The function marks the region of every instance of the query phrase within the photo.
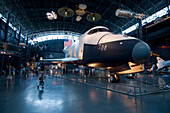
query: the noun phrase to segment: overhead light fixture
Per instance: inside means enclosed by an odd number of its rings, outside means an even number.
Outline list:
[[[95,21],[95,17],[93,17],[93,21]]]
[[[40,60],[43,60],[43,57],[40,57]]]
[[[95,16],[94,14],[92,20],[95,21]]]
[[[65,9],[65,16],[67,16],[67,9]]]
[[[51,20],[57,19],[57,13],[56,15],[54,11],[51,11],[51,13],[47,12],[46,14],[48,19]]]

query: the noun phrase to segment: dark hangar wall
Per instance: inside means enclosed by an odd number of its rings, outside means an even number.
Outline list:
[[[42,56],[44,57],[42,58],[63,58],[64,56],[63,50],[64,48],[64,40],[62,39],[56,39],[54,40],[50,40],[42,42],[39,43],[40,46],[44,45],[47,47],[39,54]]]
[[[150,45],[152,51],[157,54],[161,56],[160,57],[164,59],[165,60],[170,60],[170,27],[169,25],[170,21],[170,17],[167,17],[165,16],[161,18],[164,20],[157,22],[154,21],[144,26],[143,27],[143,33],[144,41],[149,44],[149,47]],[[138,37],[139,35],[138,30],[135,30],[127,34],[128,35],[135,37]],[[154,57],[155,61],[157,60]]]

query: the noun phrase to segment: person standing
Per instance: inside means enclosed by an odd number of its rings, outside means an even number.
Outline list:
[[[13,77],[15,77],[15,68],[13,66]]]
[[[26,72],[26,79],[29,75],[29,66],[28,66],[25,68]]]
[[[44,64],[42,64],[41,67],[41,74],[44,75]]]
[[[12,86],[12,68],[10,64],[8,68],[7,67],[8,74],[6,80],[6,84],[8,88],[8,83],[10,82],[8,82],[10,79],[11,88]]]
[[[34,75],[36,72],[36,68],[34,66],[33,71],[33,77],[36,75]]]

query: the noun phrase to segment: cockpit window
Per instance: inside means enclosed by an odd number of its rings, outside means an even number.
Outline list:
[[[99,28],[98,31],[103,32],[111,32],[107,29],[103,28]]]
[[[93,34],[99,32],[111,32],[107,29],[103,28],[97,28],[99,29],[94,29],[89,31],[87,34],[90,34],[88,35]]]

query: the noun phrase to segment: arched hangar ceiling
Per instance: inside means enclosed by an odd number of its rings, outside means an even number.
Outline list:
[[[99,25],[105,26],[115,33],[119,33],[120,31],[126,29],[138,21],[135,19],[129,18],[124,18],[116,17],[115,14],[116,9],[120,8],[129,10],[140,13],[143,13],[147,15],[150,15],[159,10],[165,7],[166,7],[169,2],[169,0],[0,0],[0,13],[5,16],[6,16],[9,11],[11,13],[10,17],[10,21],[13,25],[17,27],[17,28],[22,27],[22,34],[24,35],[28,34],[29,35],[39,33],[43,33],[47,31],[60,30],[77,32],[81,34],[83,33],[92,27]],[[100,14],[101,15],[101,19],[97,22],[90,22],[86,20],[87,13],[83,16],[81,21],[76,21],[76,16],[75,12],[74,12],[73,16],[69,18],[65,18],[59,15],[58,16],[57,10],[62,7],[67,7],[72,9],[75,11],[78,5],[79,4],[86,4],[87,6],[87,11]],[[48,12],[50,12],[53,11],[57,13],[57,17],[57,19],[55,20],[48,20],[46,14]]]

